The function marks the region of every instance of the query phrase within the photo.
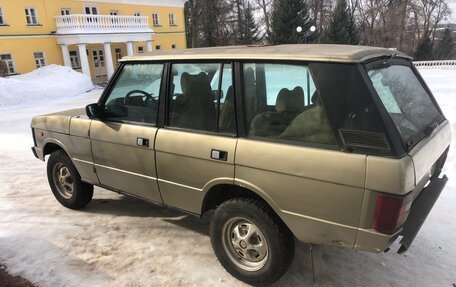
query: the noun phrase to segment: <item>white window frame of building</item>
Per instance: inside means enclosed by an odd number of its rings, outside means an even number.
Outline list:
[[[99,15],[98,6],[94,5],[84,5],[84,14],[89,15]]]
[[[174,13],[170,13],[169,16],[169,25],[172,26],[176,26],[175,15]]]
[[[115,53],[116,65],[118,65],[120,60],[122,57],[122,52],[121,48],[115,48]]]
[[[39,52],[34,52],[34,56],[36,67],[36,69],[40,68],[44,66],[46,66],[46,57],[44,52],[41,52],[37,51]]]
[[[152,16],[152,20],[153,26],[161,26],[160,24],[160,20],[159,13],[153,13]]]
[[[117,10],[111,10],[110,13],[111,16],[118,16],[119,15],[119,11]]]
[[[144,46],[138,46],[138,52],[139,54],[143,54],[145,49],[144,50]]]
[[[0,61],[2,61],[6,62],[8,73],[9,75],[13,75],[16,74],[16,69],[14,64],[14,60],[12,54],[0,54]],[[7,58],[9,59],[6,59]]]
[[[161,45],[156,45],[155,48],[155,50],[161,50]]]
[[[2,25],[6,25],[6,19],[5,21],[4,11],[2,7],[0,7],[0,26]]]
[[[177,49],[177,44],[172,44],[171,47],[171,49]]]
[[[81,67],[79,58],[78,51],[69,51],[71,66],[74,69],[81,69]]]
[[[25,9],[25,13],[27,25],[31,26],[35,25],[39,25],[39,23],[36,10],[34,7],[26,7]]]
[[[61,8],[61,14],[62,16],[66,16],[71,14],[71,9],[69,8]]]

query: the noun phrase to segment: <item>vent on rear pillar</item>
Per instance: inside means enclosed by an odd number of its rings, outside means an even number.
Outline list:
[[[383,150],[390,150],[390,147],[384,134],[380,133],[367,132],[354,130],[340,129],[339,131],[345,146],[367,148]]]

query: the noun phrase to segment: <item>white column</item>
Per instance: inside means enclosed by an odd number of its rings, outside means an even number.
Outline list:
[[[62,51],[63,61],[64,61],[64,65],[68,67],[71,67],[71,62],[69,52],[68,45],[62,44],[60,46]]]
[[[108,79],[111,77],[114,72],[114,66],[112,56],[111,47],[111,43],[104,43],[104,50],[106,67],[107,71],[107,75]]]
[[[151,52],[153,51],[152,48],[152,40],[147,40],[146,43],[146,48],[147,52]]]
[[[89,67],[89,63],[86,50],[86,44],[77,44],[79,52],[80,62],[82,70],[82,72],[90,77],[91,77],[90,69]]]
[[[125,44],[127,44],[127,55],[133,55],[134,53],[134,43],[133,41],[129,41]]]

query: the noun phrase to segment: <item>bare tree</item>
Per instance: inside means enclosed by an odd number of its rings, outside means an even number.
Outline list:
[[[270,22],[271,16],[271,12],[274,0],[254,0],[255,3],[260,10],[262,14],[261,20],[261,24],[264,24],[265,28],[265,33],[267,37],[270,37],[271,33],[271,28],[270,30],[271,24],[271,20]]]

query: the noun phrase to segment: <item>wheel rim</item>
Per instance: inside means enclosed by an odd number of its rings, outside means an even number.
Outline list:
[[[73,196],[74,184],[73,178],[69,170],[65,165],[61,163],[58,163],[54,166],[53,171],[53,177],[55,186],[58,192],[62,197],[66,199],[70,199]]]
[[[240,268],[247,271],[257,271],[264,267],[268,259],[269,254],[267,241],[261,230],[254,224],[245,218],[237,217],[231,219],[224,224],[222,232],[222,238],[223,246],[227,255],[234,264]]]

